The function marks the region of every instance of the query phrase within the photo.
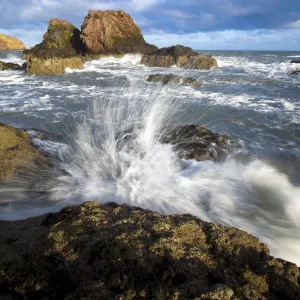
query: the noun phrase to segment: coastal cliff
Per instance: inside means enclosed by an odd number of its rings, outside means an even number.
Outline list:
[[[24,43],[18,39],[17,38],[2,34],[0,34],[0,50],[7,50],[11,51],[14,50],[22,50],[26,49],[26,47]]]

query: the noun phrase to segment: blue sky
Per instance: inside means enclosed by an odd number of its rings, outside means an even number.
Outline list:
[[[195,48],[193,49],[212,50],[300,50],[300,0],[175,0],[107,0],[103,1],[87,0],[0,0],[0,33],[7,34],[18,37],[29,47],[41,41],[50,18],[56,17],[67,20],[79,27],[90,9],[121,9],[131,14],[136,22],[141,28],[147,42],[155,44],[160,47],[181,44]]]

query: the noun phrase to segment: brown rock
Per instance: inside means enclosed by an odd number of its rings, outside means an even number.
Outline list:
[[[89,202],[83,205],[64,209],[58,213],[21,221],[0,221],[0,299],[7,297],[22,299],[167,299],[221,300],[248,299],[285,299],[296,300],[300,299],[300,281],[299,268],[294,264],[270,256],[268,247],[256,238],[240,230],[205,222],[190,215],[163,215],[150,211],[124,205],[109,204],[101,206],[96,202]]]
[[[179,45],[166,48],[162,48],[153,53],[148,54],[144,54],[140,63],[150,67],[169,67],[175,65],[182,68],[187,69],[196,69],[200,70],[205,69],[210,69],[217,66],[217,62],[215,58],[209,56],[205,56],[198,54],[200,53],[194,52],[191,48]]]
[[[24,43],[18,39],[17,38],[2,34],[0,34],[0,50],[22,50],[26,49],[26,47]]]
[[[0,181],[9,179],[14,176],[20,171],[26,167],[33,167],[35,168],[41,165],[44,165],[49,163],[47,159],[32,145],[30,139],[28,135],[25,131],[9,126],[0,123]]]
[[[26,73],[29,75],[36,75],[40,74],[47,75],[57,75],[64,74],[66,69],[66,68],[75,69],[82,69],[84,68],[84,64],[82,58],[78,56],[67,58],[51,58],[45,59],[34,56],[31,56],[28,61],[26,67]]]
[[[81,35],[84,46],[87,53],[102,54],[125,53],[150,53],[156,51],[157,47],[146,43],[140,30],[131,17],[131,16],[123,11],[102,11],[100,10],[96,11],[92,10],[85,18],[82,27],[82,31]]]

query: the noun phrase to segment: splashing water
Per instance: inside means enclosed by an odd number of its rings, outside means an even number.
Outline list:
[[[261,160],[256,159],[245,162],[239,161],[233,153],[224,162],[180,160],[170,144],[163,144],[159,142],[164,127],[173,124],[180,125],[176,120],[176,113],[183,108],[183,102],[172,96],[169,88],[156,91],[147,99],[143,99],[140,94],[128,100],[122,89],[116,94],[94,101],[87,116],[83,122],[77,125],[77,131],[72,143],[65,154],[60,167],[66,172],[47,184],[50,191],[47,198],[62,206],[91,200],[103,203],[111,202],[124,203],[158,211],[164,213],[189,213],[197,216],[204,220],[237,227],[257,236],[267,243],[275,255],[300,264],[300,188],[291,184],[287,176]],[[139,89],[133,85],[132,89]]]

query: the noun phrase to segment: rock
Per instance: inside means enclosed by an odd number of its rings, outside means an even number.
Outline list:
[[[48,29],[45,34],[42,42],[31,49],[24,51],[23,59],[28,59],[26,70],[26,73],[30,75],[35,74],[43,74],[47,75],[56,74],[64,74],[66,68],[77,69],[83,69],[83,61],[80,55],[82,54],[83,46],[80,37],[80,30],[67,21],[58,19],[50,19]]]
[[[21,221],[0,221],[0,299],[25,299],[233,299],[300,299],[299,277],[299,269],[296,265],[270,256],[268,247],[256,238],[240,230],[204,222],[190,215],[162,215],[148,210],[124,205],[109,204],[101,206],[96,202],[89,202],[82,205],[64,209],[60,212]]]
[[[27,63],[26,72],[29,75],[41,75],[39,74],[48,75],[57,75],[64,74],[66,69],[66,68],[75,69],[83,69],[83,61],[81,57],[59,58],[51,58],[45,59],[34,56],[30,57],[30,58]]]
[[[162,134],[160,140],[163,143],[170,143],[174,145],[174,149],[178,154],[180,158],[185,159],[194,159],[198,161],[209,160],[214,160],[221,159],[227,153],[228,145],[227,141],[223,135],[216,134],[209,130],[203,125],[200,126],[196,125],[183,125],[185,126],[171,127],[167,127]]]
[[[292,63],[299,64],[300,62],[300,60],[293,60],[289,62]]]
[[[292,75],[300,74],[300,70],[294,70],[289,73]]]
[[[179,45],[166,48],[162,48],[153,53],[149,54],[144,54],[141,60],[141,64],[151,67],[169,67],[175,65],[182,68],[187,69],[196,69],[200,70],[205,69],[210,69],[217,66],[217,62],[215,58],[209,56],[205,56],[198,54],[200,53],[194,52],[191,48]]]
[[[113,11],[91,10],[84,20],[82,27],[82,31],[81,35],[84,46],[87,53],[98,54],[132,53],[150,53],[156,51],[157,47],[146,43],[138,26],[134,22],[130,15],[121,10],[117,11]]]
[[[201,84],[196,79],[189,77],[184,77],[172,74],[151,74],[153,75],[148,76],[146,80],[149,82],[159,82],[163,84],[164,85],[172,84],[176,84],[180,85],[196,87],[200,87]]]
[[[8,63],[0,61],[0,71],[12,70],[13,71],[19,71],[24,70],[24,67],[19,65],[20,64]]]
[[[29,136],[25,131],[0,123],[0,181],[9,179],[15,176],[19,172],[27,168],[38,168],[43,165],[49,165],[49,161],[32,145]]]
[[[0,34],[0,50],[22,50],[26,49],[26,47],[24,43],[18,39],[17,38],[2,34]]]

